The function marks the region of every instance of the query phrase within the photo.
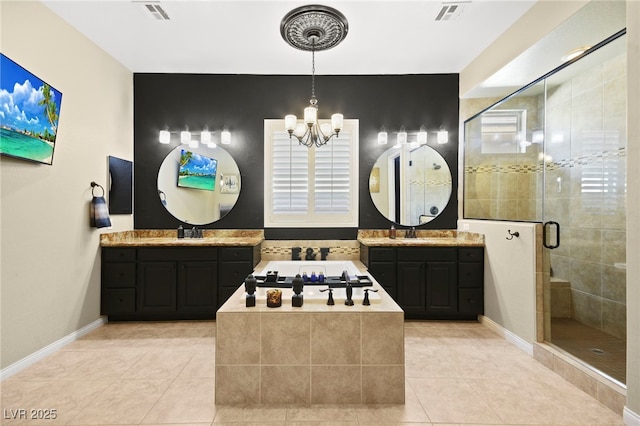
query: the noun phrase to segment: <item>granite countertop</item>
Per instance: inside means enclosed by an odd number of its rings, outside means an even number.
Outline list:
[[[405,238],[405,230],[396,230],[396,239],[389,238],[389,230],[358,230],[358,241],[364,245],[371,246],[428,247],[484,247],[484,235],[480,234],[451,230],[416,230],[416,238]]]
[[[261,244],[264,239],[264,230],[211,230],[203,229],[203,238],[187,238],[177,239],[177,230],[137,230],[102,234],[100,241],[101,247],[139,247],[172,246],[189,246],[193,247],[202,246],[255,246]]]

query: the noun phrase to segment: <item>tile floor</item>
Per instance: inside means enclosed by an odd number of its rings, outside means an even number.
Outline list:
[[[422,425],[624,425],[620,417],[479,323],[451,322],[409,322],[405,323],[406,389],[406,404],[386,406],[289,406],[235,407],[214,405],[214,364],[215,322],[172,322],[168,323],[109,323],[2,382],[1,387],[2,425],[178,425],[182,426],[229,425],[334,425],[401,424]],[[25,409],[27,417],[35,410],[55,410],[56,418],[52,420],[11,419],[20,415]]]

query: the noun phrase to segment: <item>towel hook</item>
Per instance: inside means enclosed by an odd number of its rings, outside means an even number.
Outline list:
[[[92,189],[92,196],[96,197],[95,196],[95,192],[94,194],[95,187],[99,187],[102,191],[102,195],[100,196],[104,196],[105,195],[105,191],[103,187],[95,182],[93,180],[90,185],[91,185]]]
[[[516,231],[512,233],[511,230],[508,230],[508,232],[509,236],[505,238],[508,240],[512,240],[515,237],[519,237],[519,233],[520,232]]]

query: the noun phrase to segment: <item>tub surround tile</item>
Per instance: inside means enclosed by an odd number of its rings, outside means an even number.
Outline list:
[[[311,363],[319,365],[326,364],[338,365],[347,364],[360,364],[361,356],[361,321],[360,316],[347,313],[336,313],[332,315],[328,315],[321,313],[315,313],[311,315]]]
[[[217,336],[215,350],[216,363],[220,365],[243,364],[257,364],[260,360],[260,313],[231,313],[224,315],[218,315],[216,322]]]
[[[243,301],[244,287],[240,287],[217,312],[216,355],[216,404],[352,404],[383,403],[395,404],[404,402],[404,313],[376,281],[373,287],[377,289],[381,300],[366,307],[360,302],[348,307],[337,297],[335,306],[327,306],[325,300],[306,303],[301,307],[292,307],[290,296],[283,297],[283,305],[278,308],[268,308],[262,299],[255,307],[247,308]],[[259,376],[251,384],[252,400],[239,396],[238,383],[232,379],[229,368],[246,368]],[[248,327],[259,332],[259,337],[248,337],[241,331]]]

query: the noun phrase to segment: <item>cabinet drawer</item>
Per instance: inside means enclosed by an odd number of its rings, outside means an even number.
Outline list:
[[[476,263],[467,262],[469,263],[458,263],[458,279],[459,287],[470,287],[481,288],[483,283],[483,264],[475,262]]]
[[[247,276],[253,272],[253,267],[252,262],[225,262],[219,264],[218,273],[218,283],[219,287],[231,287],[235,289],[242,284]]]
[[[460,313],[483,314],[483,294],[482,289],[459,289],[458,300],[458,309]]]
[[[394,248],[369,248],[369,261],[392,261],[395,259],[394,252]]]
[[[190,260],[197,261],[201,260],[204,261],[217,260],[217,248],[213,247],[189,247],[185,248],[165,247],[156,247],[152,248],[138,248],[138,261],[175,261]]]
[[[130,287],[134,288],[136,285],[136,264],[132,262],[128,263],[103,263],[102,268],[102,282],[103,286],[111,288],[121,288]]]
[[[105,289],[103,293],[102,308],[103,314],[111,315],[116,314],[135,313],[136,301],[135,297],[136,293],[136,289]]]
[[[136,248],[102,248],[102,262],[134,262],[136,259]]]
[[[220,259],[223,261],[251,261],[252,259],[253,249],[250,247],[224,247],[220,249]]]
[[[457,257],[457,248],[445,247],[414,248],[403,247],[397,249],[397,261],[455,261]]]
[[[480,247],[476,247],[472,248],[469,247],[465,248],[458,248],[458,257],[459,261],[464,262],[482,262],[484,259],[484,248]]]

